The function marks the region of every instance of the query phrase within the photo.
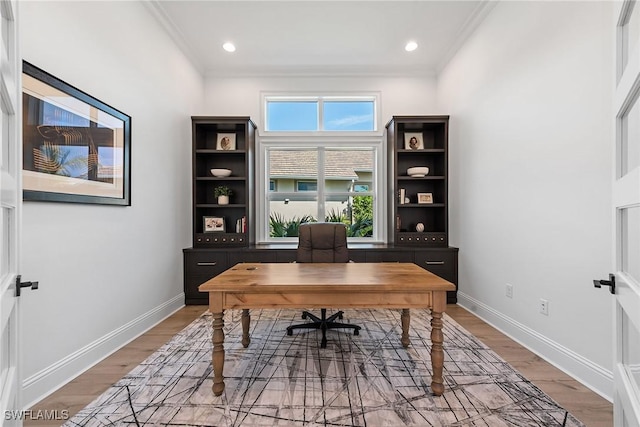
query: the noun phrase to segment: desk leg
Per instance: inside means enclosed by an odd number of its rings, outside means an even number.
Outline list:
[[[410,309],[402,309],[401,319],[402,331],[401,342],[404,348],[407,348],[410,344],[409,334],[410,318]]]
[[[432,326],[431,337],[432,348],[431,352],[432,366],[433,373],[431,386],[433,394],[440,396],[444,393],[443,370],[444,355],[443,348],[443,336],[442,329],[443,325],[442,318],[442,312],[438,311],[434,308],[432,311],[431,328]]]
[[[224,331],[223,333],[224,322],[223,318],[224,314],[224,309],[219,312],[212,312],[213,319],[212,323],[213,329],[213,335],[212,339],[213,345],[212,361],[213,369],[213,382],[212,390],[215,396],[221,395],[224,390],[225,386],[223,378],[224,356],[225,358],[224,343]]]
[[[249,329],[250,323],[250,316],[249,309],[243,309],[242,311],[242,315],[241,320],[243,333],[242,336],[242,344],[244,348],[248,347],[250,343]]]

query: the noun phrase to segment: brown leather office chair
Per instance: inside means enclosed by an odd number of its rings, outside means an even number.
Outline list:
[[[344,263],[349,262],[349,255],[347,246],[346,225],[339,223],[306,223],[299,226],[299,241],[296,261],[302,263]],[[294,325],[287,327],[287,334],[291,336],[294,329],[321,329],[322,335],[321,348],[326,348],[326,331],[330,329],[343,328],[354,329],[354,335],[359,335],[360,326],[338,322],[334,320],[343,318],[343,312],[339,311],[326,318],[326,309],[322,307],[320,318],[304,310],[302,314],[303,319],[311,318],[312,322]]]

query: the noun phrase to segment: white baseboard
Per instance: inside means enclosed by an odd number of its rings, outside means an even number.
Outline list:
[[[542,358],[546,361],[575,379],[593,391],[609,401],[613,402],[613,373],[532,329],[510,318],[470,296],[458,291],[458,304],[481,319]]]
[[[122,326],[31,376],[23,380],[22,398],[25,410],[30,408],[35,404],[61,387],[156,325],[184,306],[184,292]]]

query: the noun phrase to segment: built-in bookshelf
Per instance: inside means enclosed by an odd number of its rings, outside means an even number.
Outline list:
[[[255,125],[248,117],[193,117],[193,247],[184,249],[184,287],[186,304],[208,304],[208,294],[199,292],[198,286],[240,262],[293,262],[296,257],[296,248],[255,245],[253,228],[255,224],[254,192],[255,184],[254,167]],[[399,116],[392,119],[387,126],[389,169],[389,242],[385,245],[351,245],[349,249],[350,259],[356,262],[412,262],[457,285],[458,275],[458,248],[448,247],[447,208],[447,154],[448,116]],[[232,192],[228,205],[219,204],[215,194],[215,187],[226,185]],[[430,171],[422,176],[408,175],[407,170],[412,167],[428,167]],[[207,218],[224,218],[224,229],[219,230],[215,224],[206,226]],[[210,169],[230,169],[230,176],[214,176]],[[449,291],[447,300],[450,304],[457,301],[456,291]],[[419,222],[425,227],[422,232],[415,230]],[[411,146],[411,135],[416,137],[415,146]],[[230,138],[223,147],[223,137]],[[400,197],[401,188],[405,193]]]
[[[448,116],[394,116],[387,125],[387,136],[389,159],[389,169],[393,172],[389,174],[390,195],[389,212],[392,220],[389,225],[389,236],[393,236],[393,243],[397,245],[448,246],[448,126]]]
[[[253,192],[253,158],[255,142],[255,124],[247,117],[200,117],[192,117],[193,162],[193,247],[235,246],[247,246],[253,243],[251,221],[254,217]],[[222,204],[216,194],[216,189],[227,188],[231,193],[227,204]],[[228,176],[224,176],[224,171],[228,171]]]

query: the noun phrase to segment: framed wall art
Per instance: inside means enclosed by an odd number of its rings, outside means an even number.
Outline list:
[[[27,62],[23,62],[23,197],[25,201],[39,201],[85,203],[129,206],[131,189],[130,172],[131,117]]]
[[[225,232],[225,221],[223,217],[205,216],[203,218],[203,233],[216,232]]]
[[[236,149],[236,133],[218,133],[216,143],[216,150],[222,150],[227,151]]]

